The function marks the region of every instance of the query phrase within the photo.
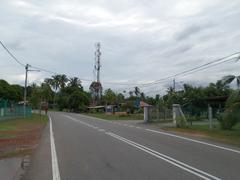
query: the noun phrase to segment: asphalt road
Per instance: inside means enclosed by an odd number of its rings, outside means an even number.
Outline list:
[[[41,143],[33,157],[31,167],[24,179],[35,180],[61,180],[152,180],[177,180],[212,179],[216,180],[221,179],[235,180],[240,180],[240,149],[229,147],[225,145],[218,144],[170,134],[144,125],[140,125],[118,121],[106,121],[71,113],[50,113],[50,124],[45,128]]]

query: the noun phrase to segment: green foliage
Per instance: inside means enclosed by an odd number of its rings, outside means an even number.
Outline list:
[[[134,102],[132,101],[129,101],[125,102],[122,106],[122,108],[125,112],[126,110],[128,114],[129,113],[133,114],[135,109],[134,104]]]
[[[49,103],[48,102],[53,100],[54,93],[51,89],[49,85],[45,83],[44,84],[43,82],[41,86],[33,85],[31,91],[32,91],[30,97],[30,102],[34,109],[35,108],[40,108],[41,106],[41,102],[45,102]]]
[[[86,93],[82,91],[81,91],[77,90],[79,91],[74,91],[69,97],[68,104],[70,109],[75,112],[82,111],[86,111],[86,105],[89,104],[89,99]]]
[[[104,92],[104,95],[102,97],[102,103],[107,105],[111,105],[116,104],[123,103],[125,99],[124,95],[121,93],[116,93],[112,90],[109,88],[110,89],[106,89]]]
[[[22,87],[18,85],[13,85],[7,84],[9,83],[4,80],[0,80],[0,99],[3,98],[1,99],[6,99],[14,101],[21,101],[23,98],[23,87]]]
[[[226,108],[225,112],[219,115],[218,120],[220,123],[222,129],[226,129],[229,130],[233,128],[237,123],[238,122],[240,122],[240,92],[238,89],[231,94],[226,103]]]
[[[240,102],[240,90],[235,90],[237,91],[233,91],[231,95],[229,97],[226,103],[226,107],[229,107],[233,105],[238,102]]]
[[[116,93],[115,93],[110,89],[106,89],[108,90],[105,90],[103,97],[102,97],[104,102],[106,103],[104,104],[115,104],[117,100],[117,96]]]
[[[177,127],[181,127],[182,128],[187,127],[187,123],[185,119],[183,117],[179,117],[175,120],[177,120]]]
[[[240,102],[236,103],[229,107],[228,108],[225,112],[219,115],[218,119],[220,123],[222,129],[230,130],[238,123],[236,122],[240,122]]]

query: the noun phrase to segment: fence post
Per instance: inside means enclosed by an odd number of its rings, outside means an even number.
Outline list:
[[[178,110],[180,105],[178,104],[174,104],[172,105],[173,117],[173,124],[176,128],[177,126],[177,118],[179,115],[179,111]]]
[[[4,108],[1,108],[1,117],[5,116],[4,115]]]
[[[213,121],[212,112],[212,108],[209,104],[208,106],[208,116],[209,124],[209,128],[212,129],[212,119]]]
[[[172,105],[173,115],[173,125],[176,127],[179,125],[177,121],[177,118],[182,118],[181,124],[182,123],[187,124],[187,121],[183,112],[181,108],[180,104],[174,104]]]
[[[149,122],[149,111],[150,107],[148,106],[144,106],[144,121],[145,123]]]

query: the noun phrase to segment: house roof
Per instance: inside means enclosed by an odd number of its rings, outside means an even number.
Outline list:
[[[140,101],[140,107],[148,107],[153,105],[150,105],[147,103],[143,101]]]

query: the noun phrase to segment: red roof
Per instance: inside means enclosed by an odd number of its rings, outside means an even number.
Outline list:
[[[144,107],[151,106],[153,105],[150,105],[147,103],[143,101],[140,101],[140,107]]]

